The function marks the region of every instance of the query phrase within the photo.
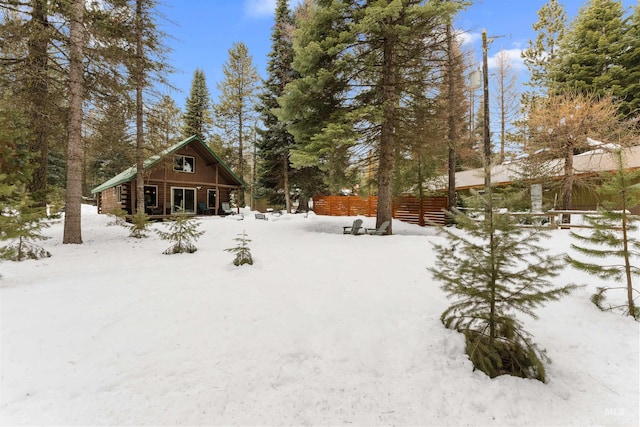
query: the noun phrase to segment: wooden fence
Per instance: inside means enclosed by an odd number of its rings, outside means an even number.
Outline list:
[[[444,226],[446,219],[444,210],[448,208],[448,198],[445,196],[429,197],[419,200],[415,197],[408,196],[394,198],[392,206],[392,216],[396,219],[421,226],[428,225],[430,221]],[[372,217],[377,215],[377,197],[364,198],[357,196],[315,196],[313,200],[314,212],[319,215],[338,216],[355,216],[360,215]]]

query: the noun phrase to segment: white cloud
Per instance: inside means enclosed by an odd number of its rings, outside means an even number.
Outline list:
[[[501,50],[498,54],[492,56],[487,59],[489,69],[496,68],[497,64],[497,56],[501,54],[506,56],[513,69],[517,71],[524,69],[525,67],[522,57],[521,58],[522,49],[516,48],[511,49],[505,49]]]
[[[460,31],[458,31],[456,35],[460,43],[464,46],[464,45],[473,44],[482,38],[480,33],[475,33]]]
[[[244,10],[246,14],[252,17],[262,17],[271,15],[274,12],[276,4],[276,0],[246,0],[244,4]]]
[[[251,17],[258,18],[269,16],[273,15],[276,7],[276,0],[245,0],[244,5],[244,10],[247,15]],[[298,4],[303,0],[289,0],[289,4],[292,9],[294,7]]]

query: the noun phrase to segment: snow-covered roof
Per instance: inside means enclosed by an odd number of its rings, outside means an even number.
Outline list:
[[[573,156],[573,171],[578,175],[599,173],[616,170],[616,159],[612,152],[605,149],[600,148]],[[491,183],[498,185],[503,185],[527,177],[528,159],[521,159],[492,166],[491,171]],[[455,177],[456,183],[456,189],[460,190],[484,186],[484,170],[480,168],[458,172]],[[623,151],[624,169],[635,169],[640,168],[640,146],[633,146]],[[545,172],[543,176],[561,176],[563,172],[564,159],[552,159],[539,166]],[[434,179],[430,184],[431,189],[436,190],[446,189],[447,176]]]

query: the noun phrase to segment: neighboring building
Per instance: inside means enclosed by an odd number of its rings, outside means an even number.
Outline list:
[[[228,208],[232,193],[242,189],[245,183],[200,139],[195,135],[144,161],[144,192],[146,213],[150,215],[169,215],[181,211],[197,214],[205,213],[224,214],[223,205]],[[136,206],[136,186],[137,168],[133,166],[92,190],[92,194],[96,194],[98,213],[108,213],[116,209],[123,209],[129,214],[134,214]]]
[[[530,184],[532,188],[537,185],[542,191],[544,208],[557,207],[556,197],[560,198],[558,185],[563,175],[564,159],[553,159],[534,166],[526,158],[491,166],[491,184],[498,186],[507,186],[517,182]],[[574,172],[577,179],[573,189],[572,201],[573,209],[580,210],[587,210],[596,209],[602,201],[597,193],[596,189],[602,181],[603,174],[614,172],[617,168],[615,157],[608,150],[596,149],[574,156],[573,161]],[[484,184],[484,169],[479,169],[456,172],[456,191],[465,192],[471,189],[483,190]],[[623,151],[624,165],[625,169],[632,170],[640,169],[640,146],[633,146]],[[446,177],[440,177],[429,184],[431,191],[446,191]],[[640,206],[633,208],[634,213],[640,213]]]

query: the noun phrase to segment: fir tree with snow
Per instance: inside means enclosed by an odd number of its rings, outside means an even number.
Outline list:
[[[179,213],[171,217],[171,221],[167,223],[168,231],[157,230],[157,232],[162,239],[167,240],[174,244],[163,252],[164,254],[189,253],[193,253],[198,250],[194,243],[204,232],[198,230],[200,223],[191,216],[185,213]]]
[[[574,290],[574,285],[555,287],[550,279],[558,276],[562,268],[561,260],[548,254],[539,242],[547,236],[541,227],[521,227],[521,217],[497,212],[494,208],[499,199],[494,193],[482,196],[476,193],[472,199],[466,201],[467,205],[485,210],[485,218],[474,219],[461,214],[455,216],[459,229],[440,228],[449,241],[445,244],[435,244],[436,265],[430,269],[435,279],[442,283],[442,288],[454,302],[441,314],[441,320],[446,327],[463,333],[466,340],[466,351],[474,367],[493,377],[505,374],[546,381],[544,362],[549,360],[533,341],[517,315],[521,313],[536,318],[534,310],[549,301],[556,300]],[[509,205],[508,198],[503,199],[504,207]]]
[[[225,249],[225,251],[230,252],[235,254],[235,257],[233,263],[236,266],[240,266],[246,264],[253,265],[253,260],[248,244],[251,240],[247,239],[247,235],[243,230],[243,233],[238,234],[239,237],[235,238],[234,241],[238,242],[237,246],[232,248]]]
[[[629,209],[640,204],[640,184],[636,184],[640,178],[640,171],[625,170],[623,151],[618,150],[611,153],[616,159],[617,171],[605,180],[599,191],[606,199],[598,210],[598,215],[584,215],[585,222],[592,227],[588,233],[570,232],[575,242],[571,246],[578,254],[591,259],[592,261],[581,259],[567,255],[565,260],[574,267],[609,283],[598,287],[596,293],[592,295],[591,300],[601,311],[620,310],[639,321],[640,309],[636,301],[640,293],[633,285],[633,276],[640,276],[640,268],[632,264],[633,258],[640,259],[640,240],[632,237],[638,227],[639,217],[630,213]],[[606,301],[606,294],[613,294],[616,302],[612,304]],[[612,283],[624,283],[623,287],[610,284]],[[616,294],[625,295],[621,300]]]

